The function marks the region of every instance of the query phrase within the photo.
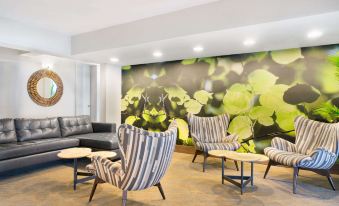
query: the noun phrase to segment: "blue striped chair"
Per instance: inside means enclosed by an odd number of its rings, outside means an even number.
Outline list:
[[[264,152],[270,159],[264,177],[266,177],[271,165],[283,165],[295,168],[294,169],[293,182],[293,193],[296,193],[297,178],[300,169],[305,170],[310,170],[327,177],[332,189],[336,190],[332,179],[330,175],[330,170],[337,160],[339,152],[339,123],[333,124],[314,121],[301,116],[300,116],[295,119],[296,142],[294,144],[278,137],[272,138],[271,147],[265,148]]]
[[[192,136],[196,151],[192,161],[193,164],[197,156],[197,155],[202,153],[204,155],[203,172],[205,172],[206,165],[206,161],[208,157],[208,151],[213,150],[226,150],[233,151],[237,150],[240,146],[239,142],[237,141],[238,137],[237,135],[228,135],[227,132],[230,120],[229,115],[227,114],[211,117],[199,117],[189,113],[187,117],[190,129],[191,136]],[[235,160],[236,167],[238,171],[238,166]]]
[[[120,126],[118,131],[119,145],[121,152],[121,161],[113,162],[107,159],[98,156],[92,157],[92,161],[93,171],[96,175],[89,201],[91,201],[95,192],[98,183],[108,183],[117,187],[123,191],[122,200],[122,206],[126,205],[128,191],[142,190],[153,186],[157,186],[164,200],[165,196],[160,181],[164,175],[170,164],[175,147],[177,135],[177,124],[174,120],[170,125],[167,131],[163,132],[150,132],[130,125],[124,124]]]

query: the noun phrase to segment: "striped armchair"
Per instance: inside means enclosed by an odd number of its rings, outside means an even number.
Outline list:
[[[143,190],[153,186],[157,186],[164,200],[165,196],[160,182],[170,164],[175,147],[177,135],[177,124],[174,120],[170,125],[167,131],[163,132],[151,132],[129,125],[124,124],[119,127],[119,145],[121,152],[121,161],[115,162],[96,156],[92,158],[92,163],[96,177],[93,186],[89,201],[91,201],[95,192],[98,183],[109,183],[123,190],[122,201],[122,206],[126,205],[127,199],[127,191]]]
[[[192,161],[194,164],[195,158],[196,160],[197,155],[202,153],[204,155],[203,172],[205,172],[206,162],[208,155],[208,151],[213,150],[228,150],[233,151],[237,150],[240,146],[239,142],[237,141],[238,137],[237,135],[228,135],[227,130],[229,125],[230,119],[228,114],[225,114],[213,117],[199,117],[189,113],[187,117],[188,119],[191,134],[196,150],[195,154]],[[238,166],[236,160],[235,162],[236,167],[238,171]]]
[[[270,159],[264,177],[265,179],[272,164],[273,165],[282,165],[289,166],[294,168],[293,183],[293,193],[296,193],[297,177],[299,173],[299,169],[315,171],[319,174],[326,176],[333,190],[336,190],[332,179],[330,175],[330,170],[337,160],[339,152],[338,144],[339,140],[339,123],[333,124],[314,121],[301,116],[300,116],[295,119],[296,142],[294,144],[278,137],[272,138],[271,147],[265,148],[264,152]]]

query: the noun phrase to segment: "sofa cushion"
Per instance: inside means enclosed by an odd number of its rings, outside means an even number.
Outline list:
[[[74,138],[49,138],[51,139],[29,140],[31,141],[18,142],[14,143],[0,144],[0,160],[10,159],[15,158],[31,155],[58,150],[72,147],[76,147],[79,146],[79,140]]]
[[[89,134],[84,134],[72,136],[74,138],[76,138],[80,140],[80,146],[93,148],[105,150],[114,150],[119,149],[117,136],[116,135],[115,133],[87,133]]]
[[[79,116],[75,117],[59,117],[58,119],[60,124],[61,132],[62,136],[65,137],[73,135],[76,135],[89,133],[93,133],[93,130],[90,118],[89,116]]]
[[[59,124],[57,118],[47,118],[43,119],[15,119],[15,124],[18,141],[25,141],[38,139],[51,138],[56,138],[61,137],[60,129]]]
[[[0,144],[14,142],[18,141],[17,140],[17,138],[15,130],[14,120],[12,119],[0,119]]]

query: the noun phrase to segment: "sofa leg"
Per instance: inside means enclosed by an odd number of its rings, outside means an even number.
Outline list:
[[[264,175],[264,179],[265,179],[269,171],[272,164],[272,162],[270,159],[269,161]]]
[[[328,170],[326,170],[326,175],[329,182],[331,186],[334,191],[336,190],[333,180],[330,174],[330,171]]]
[[[238,163],[235,159],[234,161],[236,168],[236,170],[239,171]]]
[[[155,185],[158,187],[159,191],[160,192],[163,199],[164,201],[166,199],[163,189],[160,182],[159,183]]]
[[[294,167],[293,170],[294,170],[293,173],[293,193],[296,194],[297,180],[299,168],[298,167]]]
[[[196,149],[195,154],[193,158],[192,162],[193,164],[198,154],[198,149],[197,151]]]
[[[125,190],[123,190],[122,199],[122,206],[126,206],[127,200],[127,191]]]
[[[98,183],[100,182],[99,178],[96,177],[93,184],[92,190],[90,195],[89,202],[91,202],[97,187]]]
[[[206,161],[208,156],[207,152],[204,152],[204,157],[203,168],[203,172],[205,172],[206,165]]]

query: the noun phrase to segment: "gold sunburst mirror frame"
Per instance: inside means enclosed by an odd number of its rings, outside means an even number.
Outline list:
[[[61,78],[56,73],[51,70],[47,69],[41,69],[41,70],[34,72],[30,77],[27,84],[27,90],[30,97],[35,103],[41,106],[47,107],[55,105],[61,98],[63,94],[63,84]],[[51,80],[52,84],[54,88],[47,88],[51,90],[50,95],[51,96],[42,95],[39,87],[40,82],[44,79],[46,79],[46,78]]]

